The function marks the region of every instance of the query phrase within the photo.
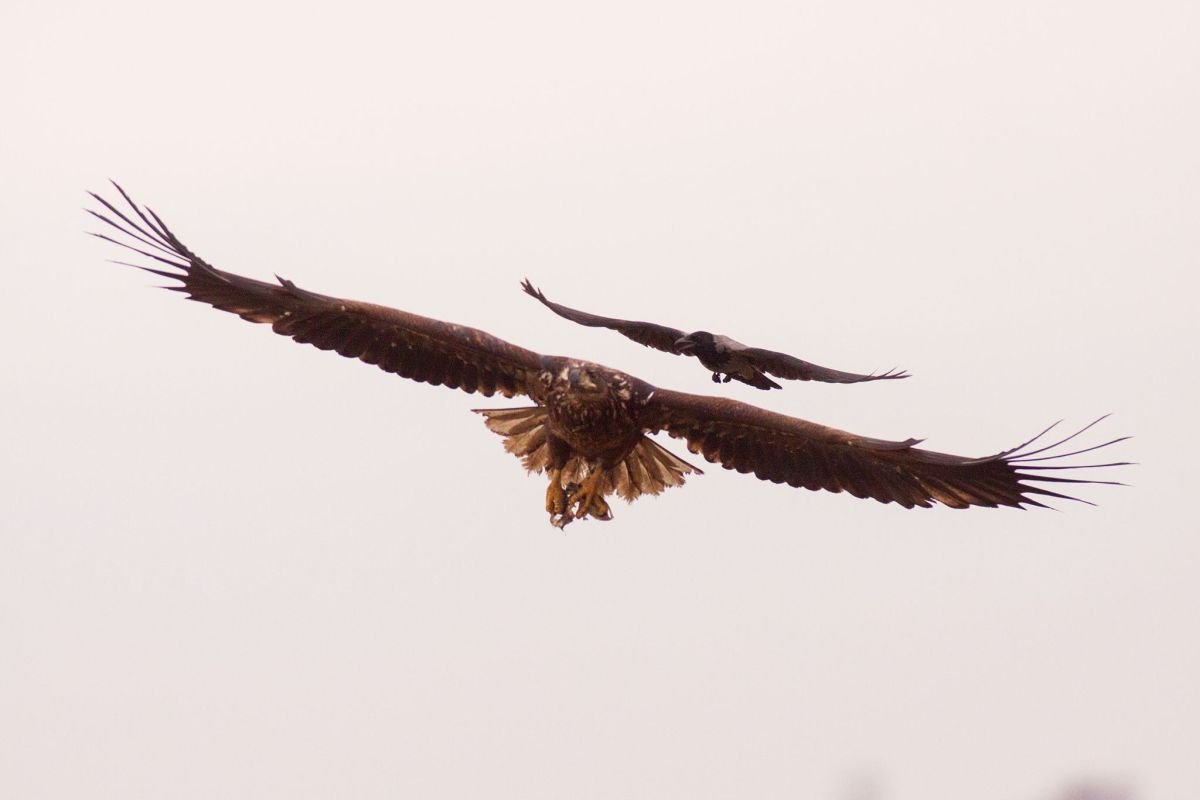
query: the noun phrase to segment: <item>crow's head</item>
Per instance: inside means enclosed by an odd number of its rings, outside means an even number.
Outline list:
[[[695,331],[673,342],[676,352],[687,355],[701,355],[715,352],[716,347],[713,335],[706,331]]]

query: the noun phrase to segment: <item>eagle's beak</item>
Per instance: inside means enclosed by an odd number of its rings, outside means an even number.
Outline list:
[[[568,372],[569,383],[573,386],[581,387],[586,390],[593,390],[598,388],[586,370],[571,367]]]

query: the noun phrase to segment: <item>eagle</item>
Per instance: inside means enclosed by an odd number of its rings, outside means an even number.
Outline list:
[[[845,493],[905,507],[1043,507],[1045,499],[1081,500],[1066,493],[1068,484],[1115,483],[1061,471],[1120,466],[1127,462],[1065,466],[1062,459],[1107,447],[1128,437],[1066,452],[1062,446],[1100,421],[1049,445],[1037,445],[1050,429],[1017,447],[977,459],[919,449],[920,440],[889,441],[854,434],[732,400],[662,389],[618,370],[580,359],[538,354],[480,330],[387,307],[314,293],[278,276],[273,284],[216,269],[190,250],[151,209],[137,205],[117,183],[124,206],[89,192],[103,210],[86,210],[120,235],[92,234],[151,260],[145,264],[117,261],[179,282],[166,288],[251,322],[270,325],[274,332],[410,379],[483,395],[526,396],[535,404],[523,407],[475,409],[528,471],[549,475],[544,504],[552,525],[562,528],[576,520],[613,518],[607,497],[615,494],[628,501],[684,484],[687,476],[703,472],[649,437],[659,432],[685,441],[689,451],[727,469],[795,487]]]
[[[879,380],[901,379],[909,376],[907,372],[893,369],[881,374],[859,374],[823,367],[780,352],[745,345],[727,336],[702,330],[686,333],[682,330],[655,323],[605,317],[574,309],[549,300],[542,291],[525,279],[522,283],[523,290],[558,315],[581,325],[612,329],[640,344],[668,353],[695,357],[710,371],[713,382],[728,382],[735,380],[762,390],[781,389],[780,385],[766,376],[772,375],[781,379],[845,384]]]

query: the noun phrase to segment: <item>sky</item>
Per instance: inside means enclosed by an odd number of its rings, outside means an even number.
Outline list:
[[[7,797],[828,798],[832,800],[1050,800],[1080,780],[1113,785],[1154,800],[1200,797],[1200,525],[1193,501],[1197,255],[1200,250],[1200,6],[1190,2],[408,3],[14,3],[0,9],[2,94],[5,444],[0,477],[0,795]],[[535,351],[593,359],[667,388],[727,396],[868,436],[924,439],[933,450],[983,456],[1019,443],[1058,418],[1075,428],[1109,412],[1087,442],[1131,434],[1110,456],[1136,462],[1059,510],[913,510],[768,484],[715,467],[657,498],[614,504],[614,520],[552,529],[543,510],[544,478],[528,476],[470,409],[523,404],[421,385],[309,348],[156,288],[155,277],[109,263],[116,249],[88,236],[87,189],[111,195],[110,177],[156,211],[190,247],[220,268],[478,327]],[[911,379],[854,386],[716,387],[697,365],[555,317],[519,291],[525,276],[558,301],[595,312],[717,332],[844,370],[908,369]]]

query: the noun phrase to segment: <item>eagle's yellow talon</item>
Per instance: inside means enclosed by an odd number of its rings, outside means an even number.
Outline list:
[[[568,496],[568,491],[564,489],[561,483],[561,469],[550,469],[550,481],[546,491],[546,500],[545,507],[550,516],[550,521],[553,526],[562,529],[576,518],[571,509],[572,503]]]
[[[603,477],[603,472],[598,470],[587,477],[569,496],[567,500],[568,509],[574,509],[573,514],[574,518],[581,519],[591,516],[602,521],[606,521],[612,518],[611,510],[601,493],[601,488]]]
[[[568,501],[567,494],[560,484],[558,477],[558,470],[552,472],[551,480],[546,491],[545,507],[546,511],[552,515],[559,515],[564,513],[568,507]]]
[[[587,514],[602,521],[612,520],[612,513],[609,505],[601,496],[594,496],[592,500],[587,512]]]

